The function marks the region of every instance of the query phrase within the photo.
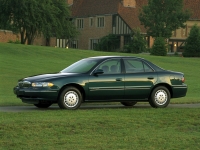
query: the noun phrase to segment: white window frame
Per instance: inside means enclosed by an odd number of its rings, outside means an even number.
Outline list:
[[[97,27],[101,28],[105,27],[105,17],[103,16],[98,16],[96,20],[96,23]]]

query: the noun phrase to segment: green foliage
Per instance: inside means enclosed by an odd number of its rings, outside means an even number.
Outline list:
[[[189,19],[190,15],[190,14],[189,10],[187,10],[183,9],[183,0],[149,0],[148,3],[148,5],[144,6],[143,7],[139,15],[139,19],[142,24],[144,25],[147,30],[147,34],[153,37],[163,37],[167,38],[171,37],[173,31],[181,27],[181,28],[185,27],[184,23]]]
[[[28,41],[28,44],[32,44],[35,38],[43,34],[46,38],[49,38],[53,36],[62,37],[67,37],[67,38],[75,36],[77,33],[74,26],[72,24],[69,20],[70,19],[65,19],[70,17],[70,13],[69,8],[65,0],[13,0],[0,0],[0,27],[4,29],[8,28],[9,29],[17,33],[21,33],[21,43],[24,44]]]
[[[166,40],[162,37],[157,37],[154,42],[153,46],[151,50],[151,55],[162,56],[166,56],[167,54],[167,49],[165,41]]]
[[[186,38],[186,43],[184,49],[183,56],[186,57],[200,57],[200,28],[196,25],[194,25],[191,29],[190,33],[187,39]]]
[[[22,43],[18,40],[15,41],[9,40],[8,43],[19,44],[20,44]]]
[[[97,45],[95,49],[95,50],[108,51],[114,51],[119,48],[119,44],[120,40],[118,36],[117,38],[117,36],[113,34],[110,34],[101,38],[99,43]]]
[[[139,53],[143,52],[147,50],[146,47],[146,40],[145,40],[143,35],[141,33],[139,28],[135,28],[137,29],[133,29],[132,39],[130,43],[126,45],[125,44],[124,50],[125,48],[127,52],[134,53]]]

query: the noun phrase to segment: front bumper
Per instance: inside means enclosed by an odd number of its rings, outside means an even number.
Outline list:
[[[13,91],[16,96],[22,100],[22,102],[34,104],[37,104],[41,102],[56,102],[57,100],[58,94],[58,90],[47,88],[35,88],[31,87],[27,88],[21,88],[18,86],[17,86],[13,88]]]

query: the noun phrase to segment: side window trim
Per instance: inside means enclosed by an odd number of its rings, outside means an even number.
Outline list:
[[[102,67],[103,64],[109,61],[116,60],[117,60],[120,66],[119,65],[120,69],[119,67],[120,71],[115,73],[111,73],[111,72],[106,74],[107,75],[117,74],[121,74],[122,72],[122,65],[121,58],[109,58],[111,59],[107,59],[103,61],[95,67],[95,68],[91,73],[92,75],[94,71],[100,67]],[[105,74],[101,74],[104,75],[105,75]],[[112,66],[108,66],[110,67]],[[110,69],[111,68],[109,68],[109,69]]]

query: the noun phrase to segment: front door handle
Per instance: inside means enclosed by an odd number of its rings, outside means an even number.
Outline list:
[[[148,77],[148,79],[152,80],[153,79],[155,78],[153,77]]]
[[[122,81],[122,78],[116,78],[116,81]]]

